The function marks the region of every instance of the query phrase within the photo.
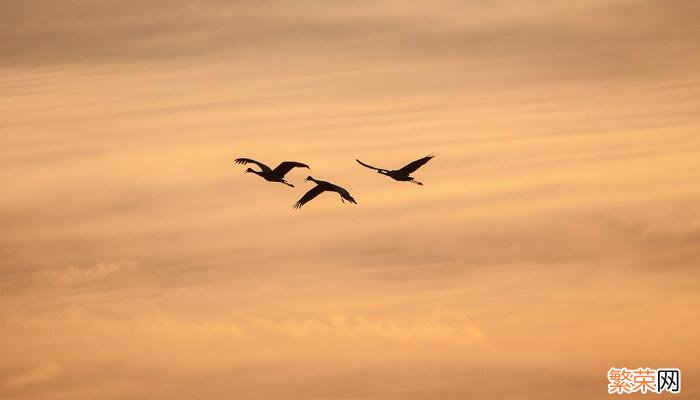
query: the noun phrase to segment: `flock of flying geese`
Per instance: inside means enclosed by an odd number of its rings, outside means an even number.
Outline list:
[[[291,187],[295,186],[285,180],[284,176],[294,168],[311,168],[307,165],[299,162],[291,161],[285,161],[281,163],[273,169],[262,163],[248,158],[238,158],[234,161],[239,164],[255,164],[260,168],[260,172],[248,167],[244,173],[253,173],[270,182],[275,182],[282,183]],[[309,175],[304,181],[313,181],[317,185],[305,193],[298,202],[294,204],[293,208],[299,208],[323,192],[335,192],[339,194],[343,203],[347,200],[349,203],[357,204],[355,200],[346,189],[342,187],[329,182],[315,179]],[[401,181],[410,182],[419,185],[424,185],[409,175],[414,172],[435,156],[430,155],[412,162],[399,169],[393,170],[374,167],[356,159],[359,164],[365,167],[376,171],[380,174],[385,175],[397,181]]]

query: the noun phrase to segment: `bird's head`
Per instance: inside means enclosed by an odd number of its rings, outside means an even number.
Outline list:
[[[243,172],[247,173],[251,173],[255,172],[252,168],[248,168]]]
[[[307,181],[314,181],[314,178],[311,176],[306,176],[308,177],[304,180]]]

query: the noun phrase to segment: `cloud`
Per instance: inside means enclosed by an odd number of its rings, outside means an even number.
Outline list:
[[[428,343],[434,342],[478,344],[484,340],[484,334],[472,322],[466,319],[458,319],[450,321],[422,321],[418,322],[402,321],[387,321],[368,317],[363,315],[349,316],[342,314],[333,314],[326,319],[296,319],[278,320],[267,318],[254,318],[250,320],[250,324],[253,329],[271,332],[278,332],[296,338],[312,339],[318,337],[342,337],[355,338],[359,337],[378,338],[393,341],[405,342]]]
[[[597,0],[553,5],[543,1],[530,2],[526,9],[517,1],[491,2],[457,2],[451,1],[417,2],[403,8],[390,1],[334,3],[272,1],[260,3],[205,1],[197,3],[161,0],[147,3],[106,1],[96,4],[72,1],[25,2],[8,4],[0,25],[2,64],[11,66],[46,65],[69,63],[123,63],[208,56],[263,57],[279,54],[331,55],[339,51],[366,57],[390,54],[395,57],[440,59],[446,57],[499,63],[514,61],[524,69],[532,68],[569,74],[614,73],[635,74],[661,68],[690,70],[699,60],[693,54],[692,38],[700,34],[692,16],[698,9],[693,0],[653,1],[641,5],[620,0],[611,2]]]
[[[134,262],[101,262],[91,267],[85,268],[70,267],[59,270],[42,271],[40,275],[42,279],[54,285],[65,286],[89,283],[104,279],[117,273],[125,268],[129,268],[133,266]]]
[[[9,378],[5,383],[5,387],[12,389],[23,388],[48,382],[56,378],[62,373],[63,369],[58,364],[43,364],[35,367],[18,375]]]
[[[0,180],[7,188],[0,197],[0,317],[0,398],[29,399],[43,397],[80,399],[193,398],[393,398],[594,398],[613,359],[635,364],[680,366],[692,381],[697,366],[697,305],[700,159],[697,2],[687,1],[448,1],[398,2],[64,1],[6,2],[0,15],[1,91]],[[241,155],[273,164],[289,158],[311,164],[313,176],[346,186],[360,204],[343,206],[336,196],[320,196],[301,211],[290,207],[309,187],[300,171],[289,173],[294,189],[267,183],[231,163]],[[397,183],[358,167],[355,157],[380,166],[399,166],[432,151],[439,155],[416,174],[425,186]]]

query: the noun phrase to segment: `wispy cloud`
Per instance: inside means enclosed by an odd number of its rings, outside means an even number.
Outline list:
[[[88,283],[100,280],[117,273],[126,266],[127,268],[133,266],[133,263],[115,262],[100,262],[93,266],[85,268],[69,267],[64,269],[44,271],[40,273],[41,277],[50,283],[56,285],[64,286],[69,285]]]
[[[343,337],[364,336],[407,342],[429,343],[434,342],[461,343],[480,343],[484,338],[483,334],[470,320],[419,322],[415,323],[386,321],[378,320],[361,315],[353,317],[342,314],[334,314],[325,319],[277,320],[266,318],[255,318],[250,321],[252,328],[267,331],[278,332],[298,338],[307,338],[335,336]]]
[[[593,398],[601,392],[600,376],[614,361],[638,357],[640,365],[680,366],[690,381],[698,367],[696,350],[698,297],[700,142],[697,1],[588,0],[576,2],[518,1],[331,2],[85,1],[6,2],[0,17],[0,111],[0,182],[4,183],[0,204],[0,398],[27,399],[62,397],[74,399],[203,397],[274,398]],[[347,186],[359,204],[350,208],[333,196],[321,196],[301,212],[290,208],[309,187],[298,170],[288,176],[295,189],[268,183],[232,164],[241,155],[273,164],[289,159],[309,163],[313,176]],[[400,166],[432,151],[439,155],[416,173],[424,187],[396,182],[357,166],[355,157],[385,167]]]
[[[526,8],[516,1],[492,2],[465,2],[443,1],[417,2],[405,7],[392,2],[325,3],[272,1],[263,3],[158,1],[141,4],[110,1],[95,4],[72,1],[26,2],[7,4],[0,30],[4,65],[49,65],[59,63],[117,63],[210,55],[223,56],[261,56],[257,49],[265,48],[277,53],[333,54],[338,48],[347,54],[383,55],[388,53],[395,57],[443,58],[447,57],[516,62],[522,68],[538,66],[547,70],[606,73],[624,69],[626,75],[660,68],[690,68],[698,63],[691,38],[700,34],[692,16],[697,13],[697,4],[691,0],[651,1],[642,7],[625,1],[590,0],[573,3],[530,2]],[[683,63],[672,62],[682,57]]]
[[[9,378],[5,383],[6,387],[13,389],[36,385],[51,381],[60,375],[63,369],[57,364],[43,364],[32,368],[18,375]]]

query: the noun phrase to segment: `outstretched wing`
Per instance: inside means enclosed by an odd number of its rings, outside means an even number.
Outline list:
[[[335,191],[340,194],[341,197],[346,200],[354,204],[358,204],[357,203],[347,190],[339,186],[335,185]]]
[[[323,187],[317,185],[317,186],[309,190],[298,202],[294,204],[293,208],[299,208],[301,207],[308,202],[316,197],[320,194],[326,190],[322,188]]]
[[[304,168],[309,168],[309,166],[305,164],[293,161],[284,161],[277,166],[272,172],[275,175],[282,177],[295,167]]]
[[[372,166],[364,163],[358,159],[355,160],[361,165],[367,168],[375,170],[380,171],[388,172],[388,170],[375,167]]]
[[[425,164],[429,161],[435,156],[431,155],[430,155],[417,160],[410,163],[398,170],[396,171],[399,173],[403,175],[409,175]]]
[[[268,172],[272,170],[266,165],[260,162],[247,158],[239,158],[235,159],[235,162],[239,164],[245,164],[252,163],[258,165],[261,169],[262,170]]]

